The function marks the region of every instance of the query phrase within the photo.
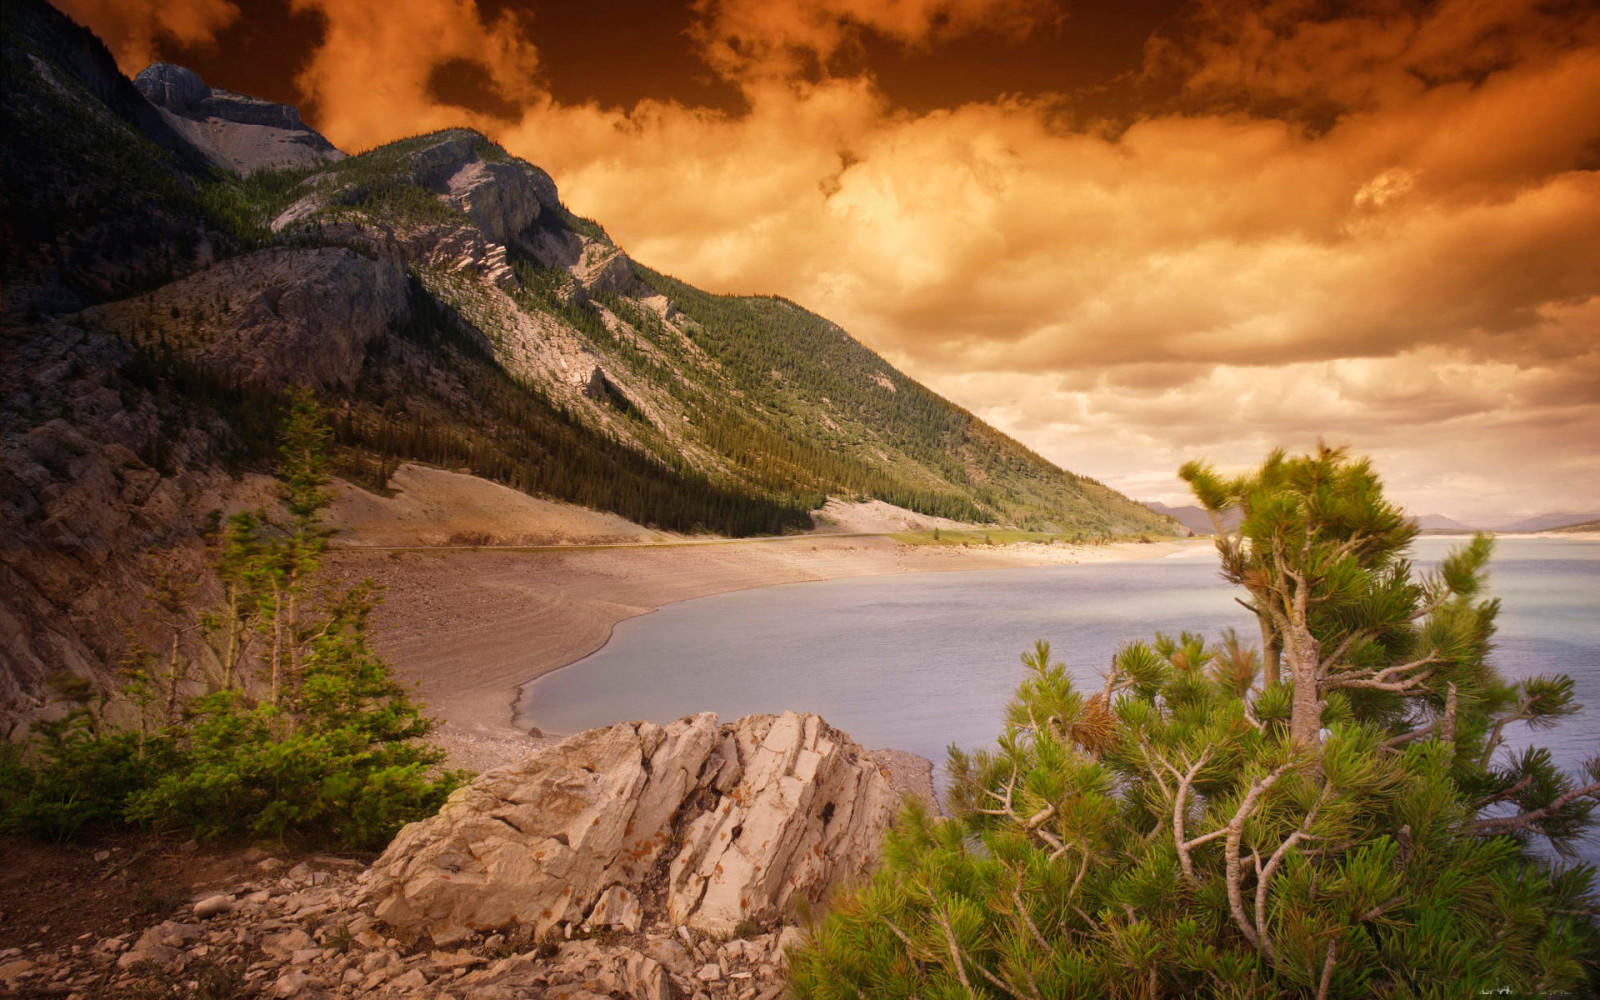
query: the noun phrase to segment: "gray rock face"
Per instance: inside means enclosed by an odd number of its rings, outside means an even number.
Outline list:
[[[268,167],[305,167],[343,158],[343,154],[318,133],[305,125],[294,107],[209,87],[193,70],[167,63],[155,63],[139,73],[132,82],[142,95],[165,114],[168,124],[214,164],[242,175]]]
[[[488,773],[453,795],[435,818],[406,827],[362,879],[376,917],[410,934],[431,934],[436,941],[520,925],[542,934],[559,924],[611,924],[623,890],[646,898],[645,910],[663,909],[674,923],[707,934],[726,935],[744,920],[778,920],[800,901],[819,902],[838,882],[865,874],[900,800],[885,775],[854,743],[814,715],[749,716],[724,726],[709,712],[663,726],[633,722],[581,734],[514,766]]]
[[[416,180],[446,203],[462,211],[490,240],[508,245],[538,219],[542,212],[560,205],[554,182],[541,169],[513,160],[487,161],[475,147],[483,141],[473,133],[456,131],[441,134],[439,142],[417,154],[413,173]]]
[[[158,61],[147,67],[134,78],[133,83],[142,95],[153,104],[184,115],[212,95],[212,91],[195,72],[184,67]]]
[[[349,386],[359,374],[369,344],[386,334],[391,323],[408,316],[405,275],[395,262],[370,258],[344,248],[278,248],[233,258],[146,295],[85,311],[84,317],[136,332],[147,340],[162,339],[216,370],[265,387],[305,382],[330,387]]]
[[[57,325],[10,349],[0,369],[0,407],[7,422],[0,453],[0,732],[47,709],[46,676],[60,670],[81,678],[104,677],[130,621],[136,621],[149,583],[139,568],[157,546],[169,555],[176,571],[199,578],[205,565],[197,534],[202,515],[193,508],[215,502],[211,492],[221,477],[192,470],[215,461],[214,442],[204,428],[164,426],[154,399],[109,388],[132,350],[111,336]],[[161,458],[180,471],[166,476],[145,461]]]

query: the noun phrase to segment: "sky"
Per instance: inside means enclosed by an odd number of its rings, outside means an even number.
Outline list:
[[[1242,470],[1274,447],[1309,449],[1320,437],[1372,456],[1393,495],[1414,512],[1470,518],[1600,509],[1600,5],[1582,0],[1372,0],[1365,2],[1174,0],[583,0],[64,0],[63,9],[101,34],[129,75],[157,58],[192,66],[211,84],[300,106],[306,119],[347,152],[450,125],[472,125],[553,175],[569,208],[599,221],[634,258],[715,292],[781,294],[832,319],[902,369],[1058,463],[1142,499],[1189,502],[1174,470],[1191,457]]]

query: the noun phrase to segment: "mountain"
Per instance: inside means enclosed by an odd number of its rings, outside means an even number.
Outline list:
[[[1466,532],[1472,532],[1478,530],[1475,526],[1471,526],[1441,514],[1429,514],[1410,517],[1421,531]]]
[[[1600,533],[1600,518],[1562,526],[1558,528],[1548,529],[1562,533]]]
[[[1173,518],[1195,535],[1211,535],[1216,530],[1209,513],[1202,508],[1194,505],[1172,507],[1156,501],[1144,501],[1143,505],[1156,513]],[[1237,525],[1240,519],[1238,513],[1230,510],[1222,517],[1224,529],[1229,529]]]
[[[1549,513],[1521,519],[1498,525],[1495,530],[1501,532],[1534,532],[1560,529],[1600,520],[1600,511],[1592,511],[1584,513]]]
[[[8,3],[0,145],[4,239],[0,408],[5,450],[1,465],[0,640],[11,671],[0,672],[0,699],[18,698],[54,667],[109,661],[119,612],[145,590],[151,557],[188,559],[179,571],[198,578],[203,514],[239,492],[238,474],[263,466],[285,389],[308,384],[332,411],[341,475],[380,491],[400,461],[430,462],[665,529],[738,535],[806,528],[827,497],[874,498],[932,515],[1097,536],[1176,533],[1176,525],[1093,480],[1062,470],[891,367],[833,323],[779,297],[712,295],[634,261],[595,223],[568,212],[549,176],[470,130],[434,132],[347,158],[302,122],[294,109],[216,90],[182,67],[158,65],[128,81],[97,38],[39,0]]]

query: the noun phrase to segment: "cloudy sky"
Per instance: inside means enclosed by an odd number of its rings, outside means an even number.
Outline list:
[[[1192,0],[583,0],[64,0],[64,9],[102,34],[130,75],[157,57],[192,65],[212,84],[296,104],[337,145],[351,151],[443,126],[471,124],[550,172],[573,210],[598,219],[637,259],[714,291],[781,293],[835,320],[897,365],[1063,465],[1144,499],[1185,500],[1172,471],[1190,456],[1243,466],[1273,446],[1309,447],[1320,435],[1374,456],[1395,493],[1415,511],[1465,517],[1600,509],[1600,6],[1584,0],[1372,0],[1364,3]]]

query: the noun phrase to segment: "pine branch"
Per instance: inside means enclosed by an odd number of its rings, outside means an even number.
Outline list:
[[[1244,907],[1242,887],[1242,870],[1240,849],[1244,824],[1255,808],[1260,799],[1291,767],[1293,763],[1284,763],[1253,784],[1226,828],[1225,876],[1230,909],[1237,926],[1254,948],[1271,958],[1271,946],[1259,935]]]
[[[1534,828],[1572,803],[1586,797],[1600,797],[1600,781],[1583,787],[1575,789],[1555,799],[1548,805],[1538,809],[1525,811],[1512,816],[1476,820],[1471,825],[1470,831],[1479,836],[1491,836],[1512,831],[1543,832]]]
[[[1322,839],[1308,833],[1319,811],[1332,793],[1332,785],[1326,785],[1298,828],[1280,844],[1270,857],[1265,866],[1261,866],[1257,855],[1258,876],[1256,888],[1255,921],[1258,931],[1265,937],[1265,915],[1268,891],[1272,880],[1287,853],[1304,840],[1311,839]]]
[[[1188,796],[1193,781],[1208,759],[1210,752],[1209,747],[1180,779],[1177,794],[1174,798],[1173,823],[1173,835],[1178,852],[1181,866],[1186,877],[1191,883],[1197,883],[1191,855],[1185,837],[1185,832]]]

